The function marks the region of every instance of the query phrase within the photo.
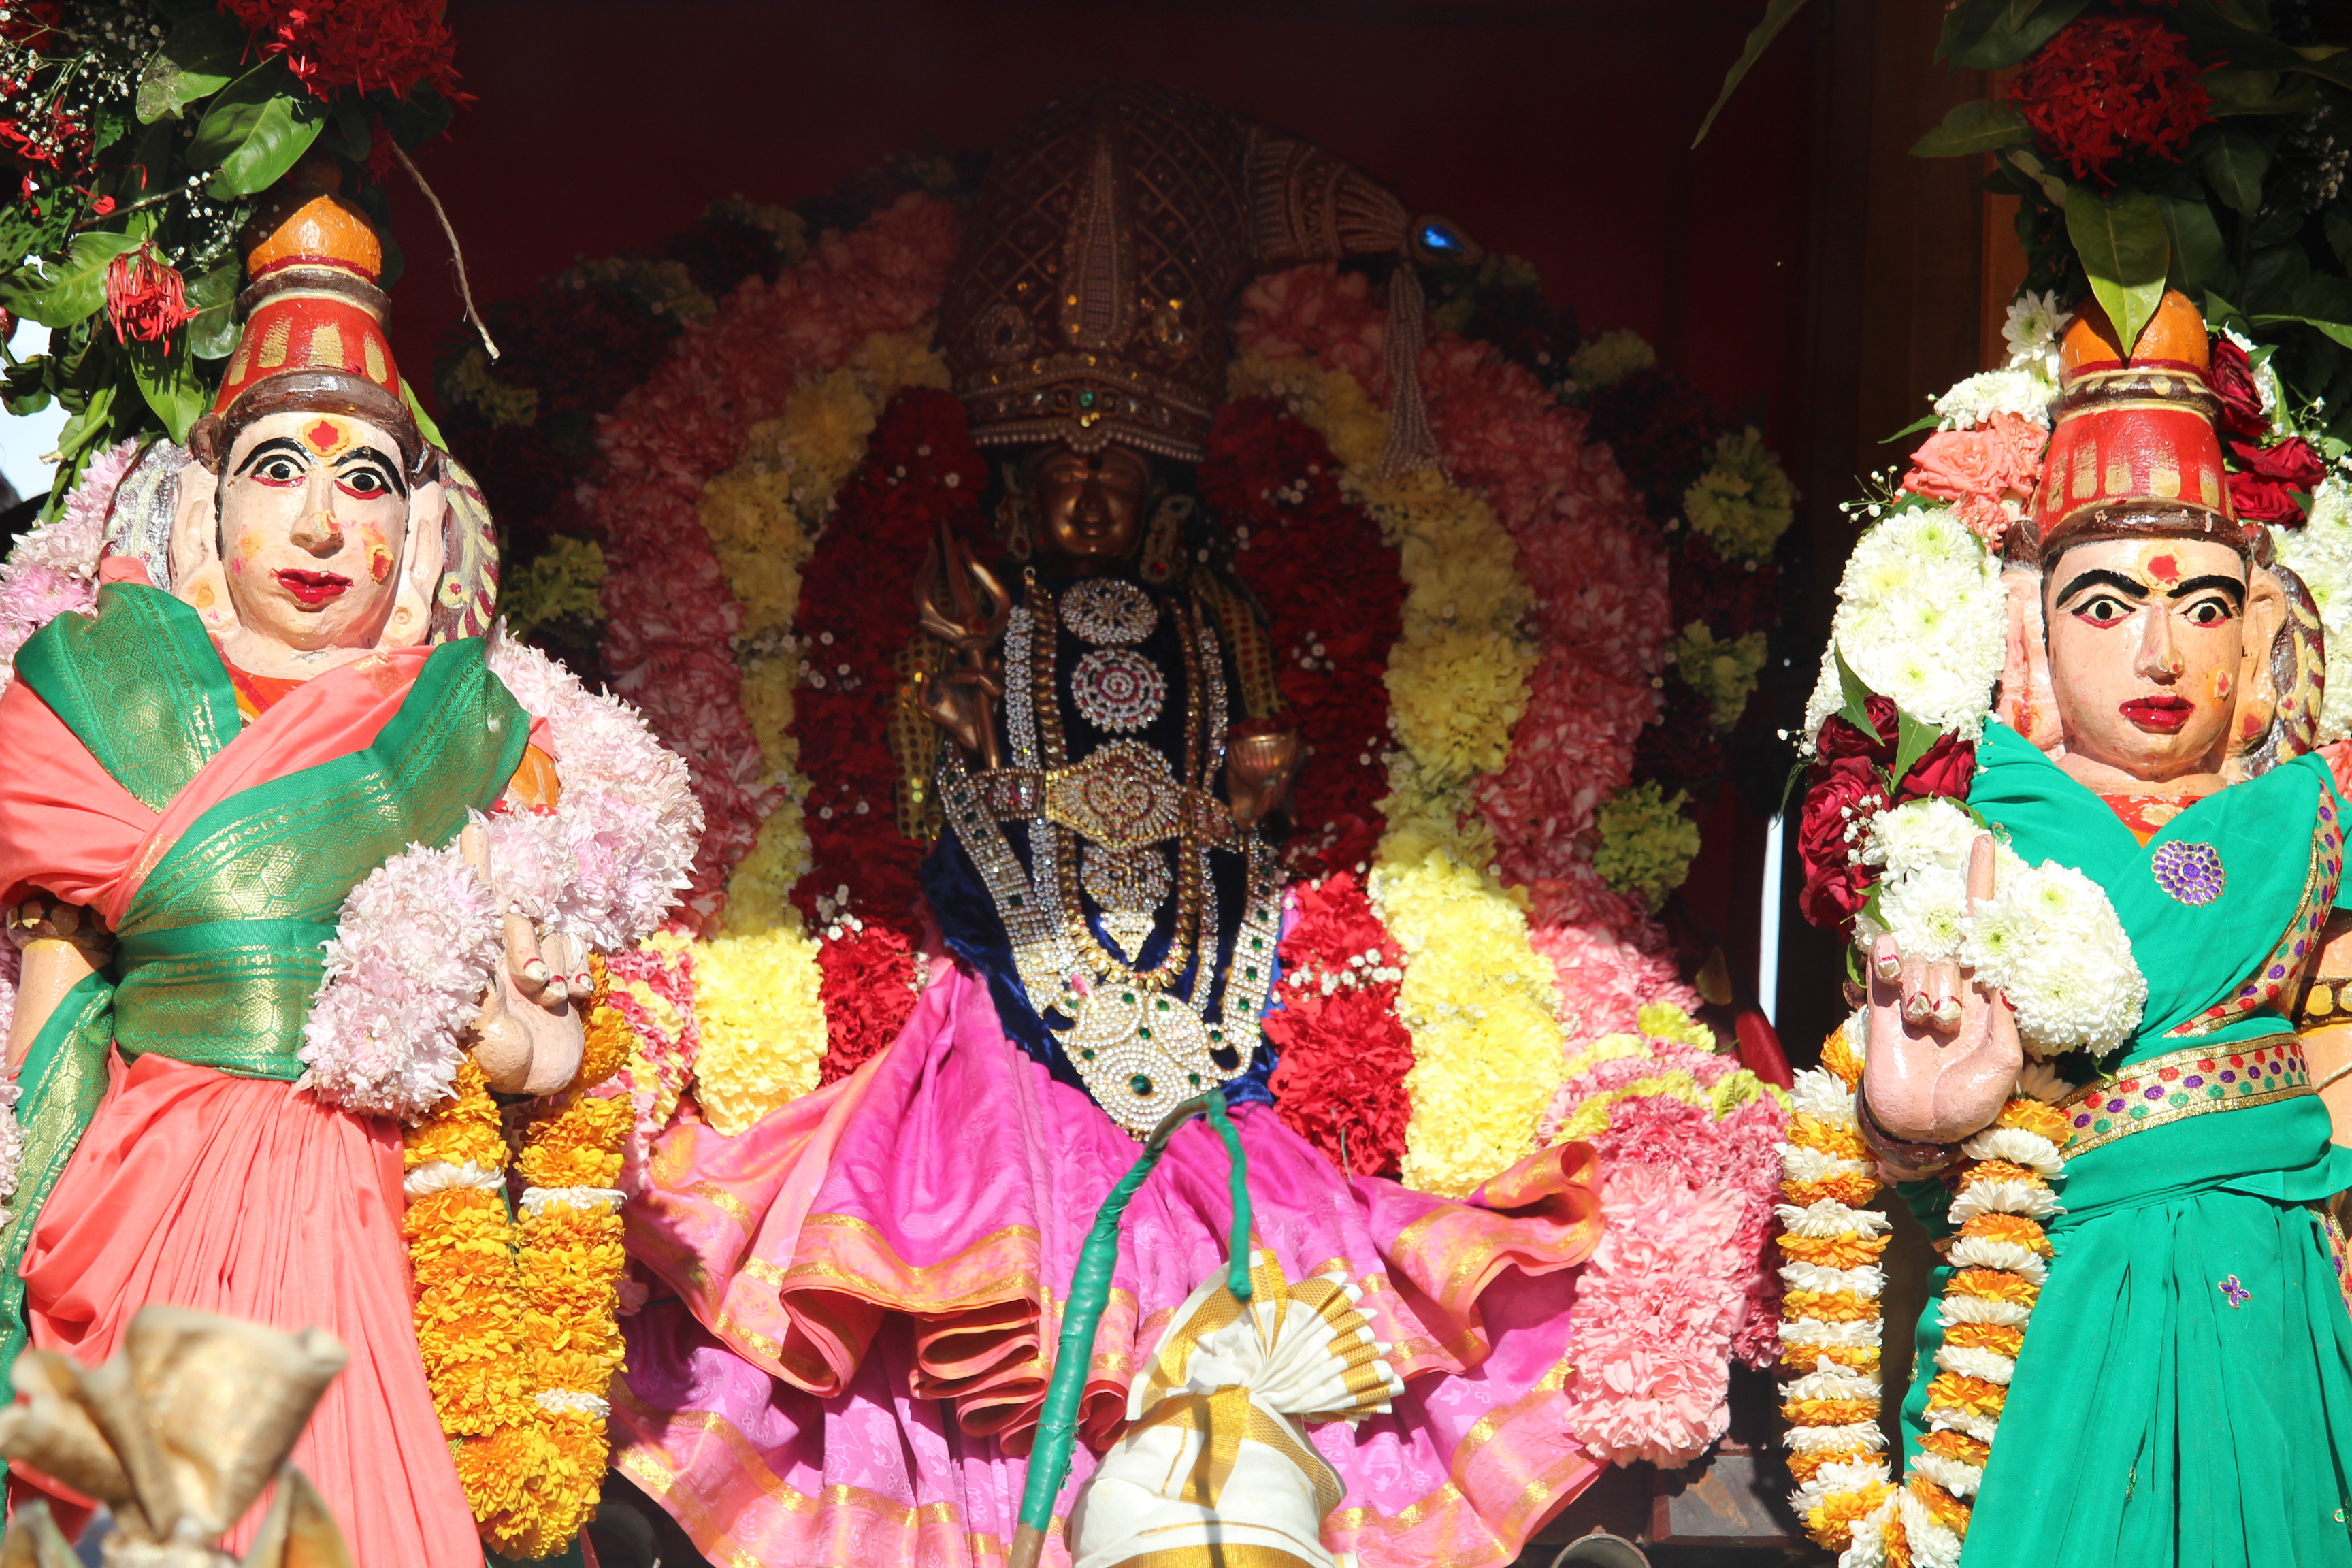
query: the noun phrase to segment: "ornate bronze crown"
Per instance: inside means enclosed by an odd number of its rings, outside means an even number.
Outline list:
[[[1228,352],[1226,312],[1234,295],[1255,271],[1310,260],[1392,252],[1417,262],[1475,262],[1477,249],[1444,219],[1412,217],[1387,188],[1320,147],[1184,94],[1146,84],[1102,83],[1046,105],[994,156],[941,305],[939,336],[982,447],[1066,441],[1085,451],[1116,441],[1151,453],[1198,461],[1213,412],[1222,400]]]

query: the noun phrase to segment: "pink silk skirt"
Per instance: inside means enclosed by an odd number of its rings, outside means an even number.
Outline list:
[[[849,1079],[795,1101],[731,1139],[687,1112],[655,1146],[644,1194],[626,1209],[630,1251],[673,1290],[628,1320],[629,1367],[613,1403],[616,1466],[670,1510],[712,1562],[938,1568],[1001,1563],[1015,1527],[1030,1441],[1056,1347],[1066,1285],[1099,1205],[1139,1147],[1080,1091],[1056,1082],[1003,1036],[983,984],[959,966],[930,987],[896,1044]],[[1504,1563],[1600,1469],[1567,1436],[1567,1342],[1578,1274],[1601,1229],[1591,1152],[1578,1143],[1544,1150],[1459,1204],[1341,1173],[1264,1106],[1244,1106],[1234,1115],[1247,1153],[1256,1238],[1295,1279],[1339,1269],[1365,1290],[1364,1307],[1409,1385],[1392,1414],[1311,1433],[1349,1487],[1326,1538],[1371,1568]],[[1112,1292],[1088,1371],[1077,1456],[1059,1500],[1048,1561],[1066,1563],[1057,1530],[1098,1452],[1120,1428],[1129,1379],[1183,1298],[1224,1262],[1231,1215],[1226,1152],[1213,1130],[1197,1121],[1183,1129],[1127,1212]]]
[[[333,1333],[351,1353],[290,1457],[317,1486],[341,1525],[357,1568],[479,1568],[482,1550],[428,1392],[411,1319],[411,1280],[402,1236],[402,1142],[395,1123],[337,1110],[280,1081],[238,1078],[149,1055],[126,1068],[115,1058],[109,1091],[35,1226],[23,1266],[32,1342],[94,1365],[112,1354],[138,1308],[158,1301],[240,1317],[290,1331],[315,1325]],[[240,1553],[258,1526],[267,1494],[228,1539]]]

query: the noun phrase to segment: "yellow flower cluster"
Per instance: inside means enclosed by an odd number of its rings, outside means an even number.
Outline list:
[[[1600,808],[1597,817],[1599,838],[1592,858],[1593,868],[1612,889],[1642,896],[1654,911],[1683,881],[1702,844],[1699,829],[1685,812],[1688,795],[1680,790],[1668,797],[1655,781],[1646,781],[1620,791]]]
[[[551,538],[547,549],[502,583],[498,605],[510,637],[524,639],[543,626],[567,615],[578,615],[600,622],[606,615],[599,594],[606,565],[597,543],[562,534]]]
[[[1530,603],[1512,540],[1485,501],[1431,469],[1381,476],[1389,416],[1349,374],[1253,354],[1236,361],[1229,374],[1232,395],[1277,397],[1323,436],[1343,466],[1342,480],[1398,550],[1406,591],[1401,636],[1391,651],[1387,679],[1394,737],[1384,834],[1369,891],[1405,958],[1397,1011],[1414,1038],[1415,1064],[1406,1079],[1412,1107],[1402,1171],[1408,1185],[1460,1195],[1530,1152],[1543,1109],[1561,1077],[1553,972],[1531,949],[1523,906],[1494,874],[1492,837],[1475,810],[1468,786],[1507,762],[1512,732],[1526,710],[1537,653],[1518,626]]]
[[[1766,634],[1758,630],[1733,640],[1718,640],[1703,620],[1693,619],[1669,646],[1669,657],[1683,681],[1711,704],[1713,720],[1718,730],[1727,730],[1736,724],[1752,695],[1768,655]]]
[[[786,899],[811,863],[800,802],[806,795],[790,731],[802,660],[790,635],[798,609],[802,571],[835,494],[863,457],[882,408],[902,387],[947,387],[944,362],[915,333],[876,333],[866,340],[843,367],[802,384],[790,396],[782,416],[752,426],[736,466],[708,483],[698,504],[700,520],[743,617],[740,658],[744,710],[771,776],[783,783],[789,797],[761,825],[755,847],[730,876],[723,931],[740,936],[800,923]]]
[[[621,1014],[608,1005],[608,975],[596,958],[581,1077],[564,1095],[542,1102],[522,1124],[513,1157],[481,1070],[469,1059],[459,1066],[454,1100],[409,1131],[404,1154],[410,1197],[404,1222],[416,1283],[415,1320],[429,1384],[465,1491],[486,1542],[503,1554],[529,1559],[550,1555],[576,1537],[594,1510],[606,1467],[605,1394],[625,1354],[617,1323],[617,1282],[625,1268],[616,1182],[634,1111],[628,1100],[591,1097],[586,1091],[637,1054],[640,1046]],[[509,1213],[509,1172],[526,1184],[520,1223]]]
[[[767,1113],[815,1088],[827,1041],[815,942],[793,922],[753,935],[727,936],[691,944],[695,980],[694,1007],[702,1042],[695,1065],[696,1093],[701,1108],[715,1130],[730,1136],[747,1129]],[[648,946],[681,945],[678,938],[656,936]]]
[[[1709,541],[1726,560],[1760,563],[1768,559],[1793,517],[1794,491],[1778,458],[1765,445],[1759,432],[1751,426],[1721,437],[1711,467],[1685,492],[1685,510],[1691,526]]]
[[[1877,1418],[1880,1269],[1887,1221],[1864,1207],[1880,1185],[1853,1108],[1863,1069],[1864,1024],[1857,1015],[1824,1047],[1824,1070],[1800,1074],[1784,1160],[1781,1251],[1787,1256],[1782,1363],[1797,1374],[1783,1391],[1792,1474],[1801,1485],[1793,1500],[1816,1542],[1856,1565],[1958,1562],[2027,1326],[2053,1249],[2042,1222],[2058,1209],[2050,1182],[2062,1173],[2069,1125],[2056,1109],[2029,1097],[2010,1100],[1991,1125],[1963,1142],[1948,1216],[1959,1226],[1945,1254],[1954,1269],[1937,1312],[1941,1335],[1926,1398],[1927,1432],[1895,1488]]]

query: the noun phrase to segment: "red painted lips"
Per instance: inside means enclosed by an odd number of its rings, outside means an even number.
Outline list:
[[[2143,730],[2168,734],[2177,731],[2186,724],[2195,710],[2195,704],[2184,697],[2168,693],[2131,700],[2120,705],[2120,711],[2130,721]]]
[[[337,574],[295,569],[284,569],[276,574],[277,579],[298,602],[309,608],[320,608],[346,591],[352,584],[352,580]]]

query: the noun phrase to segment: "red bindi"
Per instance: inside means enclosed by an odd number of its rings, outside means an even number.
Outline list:
[[[323,420],[310,428],[306,434],[311,445],[320,450],[331,450],[341,443],[341,433],[340,429],[329,422]]]
[[[2151,559],[2148,564],[2152,574],[2167,584],[2179,580],[2179,567],[2176,558],[2168,552]]]

